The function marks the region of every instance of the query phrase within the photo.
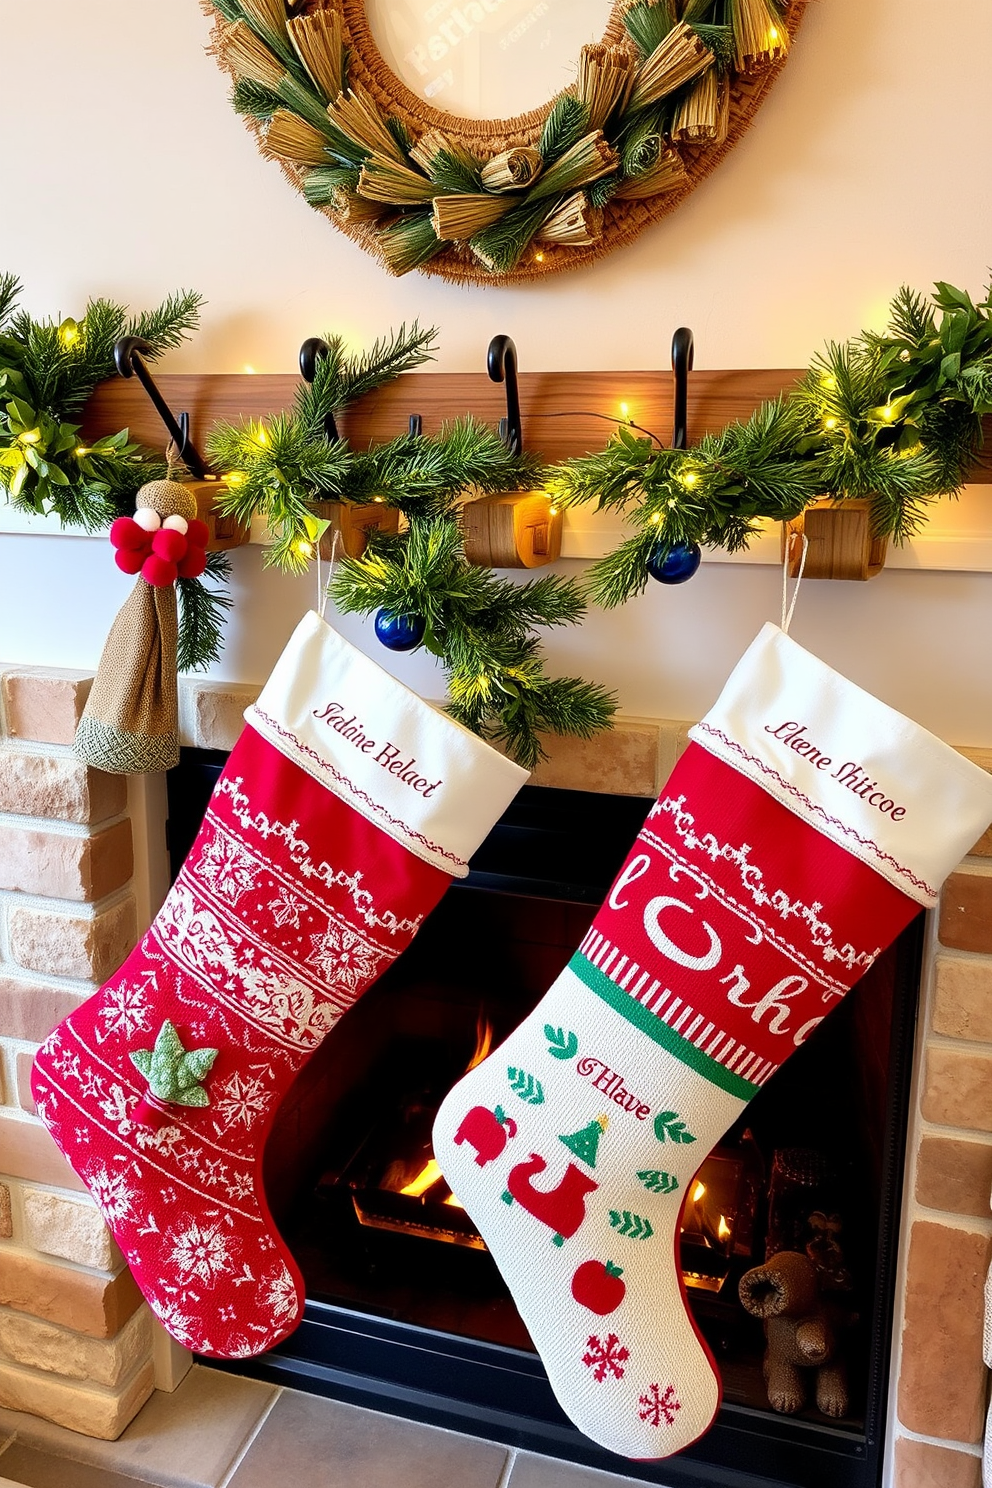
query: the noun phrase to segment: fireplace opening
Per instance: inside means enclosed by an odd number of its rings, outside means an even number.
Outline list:
[[[454,1081],[500,1042],[538,1001],[577,947],[647,811],[646,800],[526,787],[473,860],[468,880],[453,885],[406,952],[348,1013],[305,1068],[282,1106],[266,1148],[266,1185],[271,1207],[306,1280],[308,1303],[303,1326],[271,1355],[232,1368],[661,1483],[867,1488],[880,1480],[903,1146],[920,957],[920,925],[912,926],[759,1094],[686,1188],[681,1221],[681,1266],[687,1301],[720,1366],[725,1394],[717,1425],[699,1444],[663,1465],[629,1463],[599,1449],[573,1429],[556,1404],[531,1341],[484,1243],[434,1164],[429,1138],[436,1108]],[[769,1404],[762,1371],[764,1328],[739,1299],[740,1276],[784,1248],[809,1257],[843,1348],[849,1375],[849,1408],[841,1419],[822,1415],[812,1399],[797,1413],[780,1415]],[[191,752],[170,781],[170,838],[176,870],[184,857],[222,760]]]

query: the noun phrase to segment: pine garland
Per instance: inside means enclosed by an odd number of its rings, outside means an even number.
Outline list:
[[[578,623],[586,605],[575,581],[552,574],[519,585],[466,561],[459,513],[467,489],[528,489],[536,474],[529,460],[511,456],[492,431],[465,419],[435,439],[409,439],[370,453],[366,479],[376,465],[392,477],[381,486],[389,503],[399,507],[409,522],[405,534],[386,536],[373,533],[365,556],[340,562],[328,590],[342,613],[413,615],[425,622],[424,646],[442,662],[448,687],[448,712],[472,731],[501,746],[528,770],[545,756],[540,734],[547,732],[587,737],[609,726],[616,707],[615,697],[601,686],[580,679],[548,677],[535,628]]]
[[[408,332],[404,324],[396,333],[377,341],[366,355],[347,356],[342,336],[330,335],[326,338],[327,353],[318,359],[312,383],[301,383],[291,411],[266,420],[242,420],[236,425],[220,423],[210,431],[207,448],[212,461],[225,475],[226,489],[217,497],[220,511],[245,524],[256,514],[266,517],[274,539],[264,556],[264,564],[304,573],[313,555],[315,502],[341,498],[356,457],[345,444],[326,433],[329,418],[369,392],[430,359],[435,330],[422,330],[415,321]]]
[[[372,534],[362,559],[341,559],[328,591],[342,612],[413,614],[425,622],[424,646],[442,660],[449,687],[449,712],[473,731],[502,745],[527,768],[542,758],[541,731],[588,735],[608,725],[616,704],[606,690],[577,678],[549,678],[534,628],[577,623],[586,606],[575,582],[556,575],[519,585],[466,562],[460,519],[462,505],[472,496],[533,489],[543,473],[534,458],[513,456],[495,432],[469,418],[454,422],[434,438],[406,435],[359,453],[327,433],[327,418],[374,388],[429,358],[435,333],[414,324],[380,340],[364,356],[347,356],[341,337],[327,336],[327,353],[317,361],[313,383],[301,386],[291,410],[270,420],[217,425],[207,440],[211,459],[226,472],[227,491],[220,497],[221,509],[244,523],[257,513],[267,518],[274,539],[263,561],[296,573],[307,570],[321,532],[316,503],[330,499],[363,505],[376,500],[401,511],[407,527],[400,535]]]
[[[120,515],[133,511],[138,488],[168,474],[163,459],[130,440],[127,428],[84,444],[80,425],[66,416],[81,409],[99,382],[115,373],[114,346],[122,336],[140,337],[149,345],[148,361],[179,345],[198,324],[202,297],[193,291],[179,291],[153,310],[131,315],[126,307],[105,299],[90,300],[82,317],[38,320],[16,306],[22,288],[15,274],[0,274],[0,488],[14,506],[33,513],[57,515],[61,525],[98,533]],[[231,567],[223,554],[208,554],[206,573],[213,586],[196,579],[179,580],[179,670],[195,670],[207,666],[220,652],[223,614],[232,601],[214,585],[226,579]]]
[[[0,274],[0,487],[15,506],[38,514],[55,513],[63,524],[95,532],[133,504],[133,496],[141,484],[165,472],[161,463],[129,441],[127,429],[85,445],[79,424],[68,417],[81,409],[98,383],[115,372],[113,350],[121,336],[140,336],[151,345],[150,359],[179,344],[197,324],[202,297],[188,290],[168,298],[157,309],[132,316],[125,307],[105,299],[90,300],[81,319],[37,319],[17,307],[22,285],[14,274]]]
[[[532,247],[535,264],[546,257],[538,245],[551,244],[554,254],[600,241],[614,214],[628,201],[647,201],[691,184],[686,165],[727,138],[731,79],[750,76],[780,59],[788,48],[789,33],[775,0],[633,0],[622,12],[625,34],[619,44],[582,47],[575,80],[549,107],[538,139],[484,158],[435,127],[411,140],[401,122],[349,71],[342,0],[303,13],[281,0],[203,0],[215,14],[214,49],[234,80],[233,103],[259,125],[263,153],[282,162],[312,204],[359,234],[392,273],[403,275],[453,247],[494,276],[512,274]]]
[[[956,493],[981,442],[981,415],[992,411],[992,283],[977,306],[967,293],[940,281],[931,302],[904,287],[892,302],[890,328],[883,334],[864,332],[841,345],[830,343],[790,394],[761,406],[745,423],[733,423],[687,450],[664,449],[622,427],[602,452],[563,463],[553,471],[545,489],[560,506],[595,502],[598,508],[622,510],[636,532],[613,552],[593,565],[587,577],[588,592],[602,606],[617,607],[646,588],[648,558],[662,557],[678,544],[704,544],[734,551],[747,546],[759,519],[793,519],[816,497],[868,498],[871,533],[902,543],[918,529],[937,496]]]

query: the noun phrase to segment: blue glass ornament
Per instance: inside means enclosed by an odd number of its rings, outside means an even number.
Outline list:
[[[422,642],[426,629],[426,623],[423,617],[412,613],[398,613],[383,608],[378,611],[375,620],[375,632],[378,639],[386,648],[396,652],[405,652],[413,649]]]
[[[701,551],[699,545],[678,542],[666,550],[659,544],[652,552],[647,561],[647,569],[651,577],[664,584],[674,585],[686,582],[696,573],[701,561]]]

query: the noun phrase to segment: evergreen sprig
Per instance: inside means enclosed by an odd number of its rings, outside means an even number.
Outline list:
[[[575,624],[584,612],[584,602],[573,580],[550,574],[520,586],[466,561],[458,519],[451,511],[423,516],[412,512],[407,534],[373,537],[367,552],[360,560],[345,559],[336,569],[330,585],[331,597],[342,612],[371,614],[379,610],[421,616],[426,626],[424,646],[441,660],[449,688],[449,713],[472,731],[502,746],[527,769],[545,756],[540,737],[542,730],[586,737],[608,726],[617,702],[604,688],[577,678],[549,678],[534,627]]]
[[[325,432],[327,420],[360,397],[431,358],[435,330],[422,330],[417,322],[377,340],[367,353],[347,355],[343,338],[332,334],[325,338],[327,351],[317,359],[312,383],[300,384],[291,410],[267,420],[243,420],[235,425],[220,422],[209,432],[207,447],[211,459],[226,476],[226,488],[217,496],[220,511],[245,524],[256,514],[266,518],[274,539],[263,562],[295,572],[305,572],[313,553],[315,503],[331,499],[367,499],[359,479],[354,496],[347,488],[358,459],[345,442],[332,439]]]
[[[177,652],[177,671],[187,672],[205,669],[220,653],[226,614],[234,605],[230,595],[215,586],[229,582],[231,571],[230,560],[225,552],[208,552],[204,577],[195,579],[180,578],[177,582],[179,621]]]
[[[22,287],[16,275],[0,275],[0,487],[13,504],[31,512],[56,514],[64,526],[79,526],[89,531],[99,530],[133,503],[133,496],[143,482],[164,473],[161,461],[131,442],[126,429],[85,445],[79,424],[70,417],[80,410],[98,383],[114,372],[113,346],[121,335],[141,336],[151,345],[150,358],[180,343],[197,322],[202,297],[188,290],[169,297],[157,309],[132,316],[124,306],[105,299],[89,300],[82,318],[37,319],[17,306]]]
[[[358,503],[376,499],[400,508],[408,515],[423,516],[450,512],[457,497],[470,486],[482,494],[529,489],[539,483],[541,464],[530,456],[514,457],[494,431],[469,417],[445,427],[438,436],[430,439],[406,435],[355,456],[346,471],[340,490],[343,498]]]

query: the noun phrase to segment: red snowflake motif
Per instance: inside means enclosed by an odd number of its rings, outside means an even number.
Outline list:
[[[609,1333],[604,1341],[593,1335],[588,1340],[587,1351],[582,1357],[583,1364],[593,1369],[593,1378],[602,1383],[609,1373],[619,1379],[624,1375],[623,1363],[629,1358],[629,1350],[621,1345],[617,1334]]]
[[[681,1407],[681,1402],[677,1399],[672,1385],[667,1385],[663,1393],[656,1382],[648,1386],[648,1393],[639,1397],[639,1418],[655,1427],[659,1427],[663,1418],[668,1426],[674,1425],[675,1414]]]

